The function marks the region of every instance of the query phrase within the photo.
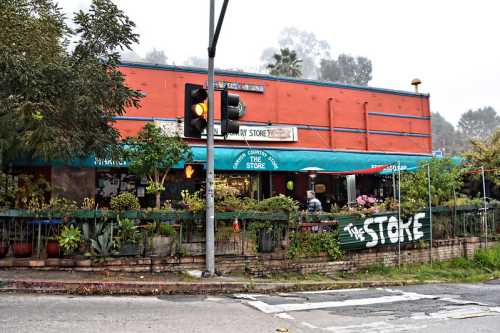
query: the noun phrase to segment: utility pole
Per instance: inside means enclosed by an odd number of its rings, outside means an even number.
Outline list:
[[[482,183],[483,189],[483,202],[484,208],[483,217],[483,221],[485,229],[485,246],[488,247],[488,230],[487,211],[486,191],[485,181],[484,168],[484,166],[481,166]]]
[[[433,259],[432,256],[433,240],[432,227],[433,229],[432,214],[432,202],[431,185],[431,181],[430,164],[427,164],[428,187],[428,194],[429,214],[430,234],[429,255],[429,259],[432,266]]]
[[[215,272],[214,228],[215,222],[214,197],[214,107],[214,61],[217,43],[228,2],[228,0],[224,0],[215,32],[214,31],[214,22],[215,0],[210,0],[209,35],[208,58],[208,78],[207,82],[208,90],[207,149],[206,195],[206,248],[205,252],[206,256],[206,271],[209,276],[213,276]]]

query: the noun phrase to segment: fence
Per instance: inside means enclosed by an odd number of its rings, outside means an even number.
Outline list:
[[[76,250],[80,255],[91,252],[100,255],[138,255],[142,256],[159,255],[203,255],[205,246],[205,234],[204,215],[185,212],[130,211],[118,213],[105,210],[78,210],[71,212],[34,212],[19,210],[0,211],[0,258],[9,255],[20,257],[36,257],[57,256],[61,254],[57,240],[66,225],[73,225],[81,230],[82,245]],[[386,213],[363,217],[359,216],[343,216],[336,214],[299,214],[252,212],[224,212],[216,214],[215,250],[217,255],[253,255],[259,252],[267,252],[286,251],[290,234],[297,233],[338,232],[342,250],[355,250],[364,248],[425,240],[429,240],[428,226],[429,220],[424,209],[420,214],[425,214],[402,222],[399,232],[396,213]],[[495,237],[500,231],[500,206],[490,207],[487,212],[487,230],[482,220],[484,210],[474,206],[452,208],[442,207],[433,208],[433,239],[467,236],[484,236]],[[160,253],[154,251],[160,240],[155,238],[156,233],[151,230],[151,225],[155,221],[172,226],[175,231],[174,240],[166,243],[169,251]],[[122,227],[117,219],[117,215],[135,221],[139,236],[134,247],[123,250]],[[96,244],[101,247],[108,246],[97,251]]]

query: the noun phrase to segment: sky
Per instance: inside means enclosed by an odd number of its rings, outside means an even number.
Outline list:
[[[341,53],[367,57],[373,62],[373,78],[369,85],[375,87],[412,91],[411,80],[418,77],[421,81],[420,92],[430,94],[431,111],[440,113],[455,126],[464,111],[490,105],[500,113],[500,45],[499,41],[500,23],[500,2],[495,0],[422,0],[418,1],[392,0],[230,0],[220,37],[215,62],[217,68],[241,68],[254,73],[262,64],[260,60],[263,49],[270,47],[277,47],[279,35],[284,28],[293,26],[301,30],[313,32],[319,40],[325,40],[331,45],[331,52],[334,57]],[[136,23],[140,41],[133,49],[142,56],[151,49],[163,50],[168,58],[167,63],[182,65],[190,56],[205,57],[208,43],[208,22],[209,0],[113,0]],[[74,11],[88,8],[91,0],[56,0],[70,18]],[[216,0],[216,16],[223,1]]]

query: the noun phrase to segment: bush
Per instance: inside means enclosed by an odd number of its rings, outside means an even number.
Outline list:
[[[292,198],[280,194],[280,195],[268,198],[261,201],[256,204],[256,210],[261,211],[275,211],[273,212],[279,211],[288,212],[288,213],[297,211],[299,207],[299,203]]]
[[[500,270],[500,246],[496,246],[491,248],[485,249],[481,249],[476,252],[474,256],[474,263],[481,268],[485,268],[491,270]]]
[[[305,257],[311,257],[316,256],[325,251],[332,260],[339,259],[342,255],[338,238],[338,234],[335,232],[322,232],[318,233],[304,232],[300,232],[291,234],[291,243],[287,253],[290,258],[295,258],[300,256]]]
[[[167,237],[171,237],[175,235],[175,231],[173,227],[169,224],[163,223],[161,223],[159,227],[159,234],[162,236]]]
[[[111,198],[111,202],[110,205],[112,210],[118,211],[131,210],[135,210],[140,209],[140,206],[139,201],[137,197],[131,193],[127,192],[124,192],[120,194]]]
[[[59,246],[63,249],[66,254],[70,254],[79,247],[81,239],[81,233],[80,229],[72,225],[68,226],[66,225],[61,232],[60,236],[58,238]]]

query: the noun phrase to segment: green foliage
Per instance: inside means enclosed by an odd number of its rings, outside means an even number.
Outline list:
[[[127,148],[124,153],[124,157],[129,161],[129,169],[134,173],[148,178],[148,193],[155,193],[157,197],[156,200],[156,208],[160,208],[160,194],[164,189],[164,184],[168,173],[173,166],[182,161],[190,161],[192,158],[191,148],[177,134],[171,135],[164,133],[162,129],[153,123],[147,123],[137,137],[129,137],[126,141]]]
[[[365,57],[355,57],[345,54],[340,54],[337,59],[322,59],[320,63],[319,76],[321,80],[366,86],[372,78],[372,61]]]
[[[441,114],[437,112],[433,112],[431,115],[432,119],[432,136],[433,150],[440,150],[444,152],[448,155],[453,155],[463,151],[465,148],[467,143],[465,138],[463,134],[456,130],[453,125],[444,118]]]
[[[61,213],[64,216],[68,216],[72,214],[78,208],[75,201],[64,198],[53,198],[50,200],[49,207],[47,207],[53,211]]]
[[[58,238],[59,245],[63,249],[66,254],[70,254],[74,252],[78,247],[80,243],[81,239],[81,230],[73,225],[65,225],[62,230]]]
[[[185,190],[184,189],[181,193],[182,198],[183,202],[188,210],[191,212],[196,214],[205,210],[205,201],[202,196],[202,191],[197,191],[193,193],[189,193],[189,191]]]
[[[290,258],[303,257],[311,257],[318,256],[321,252],[326,252],[331,259],[334,260],[341,258],[342,254],[338,238],[338,233],[334,232],[322,232],[318,233],[304,232],[295,232],[291,234],[291,242],[288,251],[288,255]]]
[[[489,171],[485,173],[485,178],[500,188],[500,129],[496,129],[496,131],[492,133],[490,137],[484,140],[471,140],[471,149],[463,153],[463,156],[473,169],[477,169],[482,166]],[[476,180],[479,180],[480,174],[476,174]]]
[[[110,223],[97,223],[95,233],[95,238],[90,239],[92,248],[98,256],[108,256],[111,254],[111,250],[113,246],[113,225]]]
[[[500,126],[500,116],[496,112],[494,108],[489,106],[475,110],[469,110],[463,114],[462,114],[458,124],[459,131],[469,139],[480,140],[487,140]]]
[[[274,62],[267,65],[268,70],[271,75],[279,76],[292,77],[302,77],[301,64],[302,60],[298,59],[296,52],[287,48],[282,48],[279,53],[273,54]]]
[[[141,239],[141,234],[134,222],[134,221],[126,218],[122,219],[117,217],[119,227],[116,238],[119,244],[128,243],[136,243]]]
[[[171,225],[167,223],[163,223],[160,221],[153,221],[146,226],[146,230],[148,231],[149,236],[158,235],[166,237],[174,237],[176,234],[176,232],[172,225]]]
[[[26,158],[57,159],[69,160],[78,157],[87,157],[92,154],[104,158],[115,156],[120,138],[117,130],[113,127],[114,117],[123,115],[126,107],[138,107],[141,94],[125,85],[124,77],[118,69],[119,61],[118,49],[128,48],[139,39],[132,31],[135,25],[109,0],[93,0],[88,12],[80,11],[74,15],[72,29],[68,28],[63,13],[52,0],[9,0],[0,2],[0,87],[0,124],[0,163],[20,157]],[[70,40],[75,47],[69,47]]]
[[[167,237],[171,237],[175,235],[175,230],[172,226],[172,225],[165,223],[160,223],[159,228],[159,234],[162,236]]]
[[[15,205],[17,189],[17,185],[16,178],[14,178],[10,175],[5,173],[0,170],[0,208],[13,208]]]
[[[430,166],[431,185],[432,201],[433,206],[442,205],[453,197],[453,190],[459,188],[463,185],[459,170],[449,158],[438,159],[433,157],[433,159],[421,162],[419,167],[415,173],[402,173],[401,178],[401,196],[402,200],[401,205],[402,210],[405,215],[413,215],[417,210],[428,206],[428,183],[427,168],[426,163]]]
[[[30,208],[33,210],[42,209],[45,202],[45,198],[50,191],[50,184],[42,177],[38,177],[36,178],[32,175],[21,175],[19,178],[19,186],[16,193],[16,208]]]
[[[110,206],[113,210],[117,211],[132,210],[136,210],[140,209],[140,206],[139,201],[137,197],[131,193],[127,192],[123,192],[118,195],[111,198]]]
[[[476,252],[474,256],[474,263],[479,267],[483,269],[494,270],[500,270],[500,246],[496,246],[494,247],[485,249],[481,249]]]
[[[278,212],[285,212],[289,213],[298,211],[299,205],[297,201],[290,197],[280,194],[280,195],[268,198],[258,202],[255,208],[259,211]]]

